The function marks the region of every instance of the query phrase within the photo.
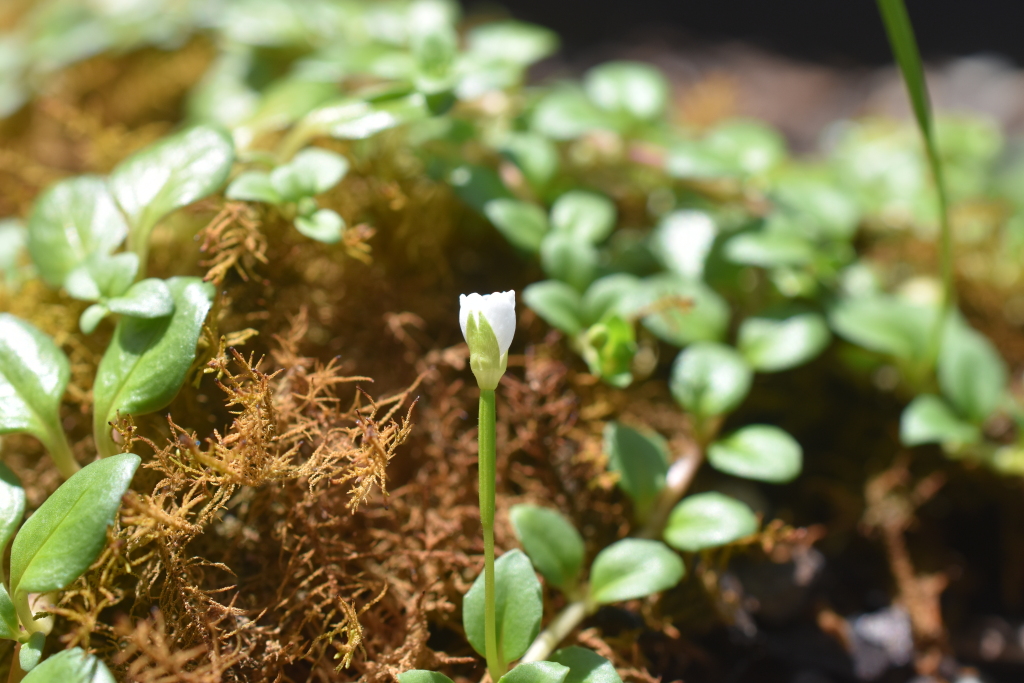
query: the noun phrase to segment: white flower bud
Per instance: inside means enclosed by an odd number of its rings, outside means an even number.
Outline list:
[[[460,326],[470,349],[470,365],[481,389],[494,390],[506,369],[508,352],[515,332],[515,291],[506,291],[486,295],[474,294],[460,296]]]

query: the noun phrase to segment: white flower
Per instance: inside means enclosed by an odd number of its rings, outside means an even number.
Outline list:
[[[507,367],[507,356],[515,331],[515,291],[506,291],[486,295],[474,294],[460,296],[460,325],[464,336],[470,348],[470,365],[481,389],[494,390]]]

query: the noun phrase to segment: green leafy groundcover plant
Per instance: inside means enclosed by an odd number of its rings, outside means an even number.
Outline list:
[[[520,302],[560,335],[593,380],[618,393],[663,379],[693,447],[678,451],[651,426],[614,414],[604,422],[602,448],[609,474],[627,503],[620,538],[594,549],[562,510],[526,503],[511,506],[508,517],[522,550],[495,548],[498,388],[509,363],[516,325],[515,291],[464,297],[460,318],[479,392],[479,489],[485,563],[461,604],[464,634],[496,683],[619,682],[613,663],[592,651],[562,642],[602,606],[646,599],[672,589],[711,558],[757,540],[765,520],[744,500],[720,490],[690,490],[703,463],[722,476],[776,487],[796,480],[804,466],[803,445],[780,425],[754,420],[744,408],[764,375],[792,371],[833,348],[862,377],[892,370],[905,400],[898,436],[906,448],[936,444],[949,456],[1009,477],[1024,474],[1024,408],[997,347],[957,308],[954,283],[955,206],[994,196],[1007,208],[1003,218],[966,226],[1004,239],[1000,268],[1020,274],[1024,213],[1017,159],[998,159],[1000,135],[982,122],[933,117],[910,23],[901,0],[878,0],[881,14],[909,92],[920,135],[884,122],[847,123],[819,162],[791,159],[779,134],[756,120],[725,120],[702,132],[672,125],[669,81],[652,65],[621,60],[592,67],[580,79],[539,86],[526,83],[526,68],[557,50],[556,36],[542,28],[510,20],[460,26],[457,5],[439,0],[371,2],[230,0],[212,14],[193,3],[158,2],[128,18],[101,4],[72,15],[61,2],[50,2],[0,41],[0,59],[16,54],[0,77],[0,113],[16,112],[48,75],[99,52],[169,44],[203,33],[216,50],[210,66],[188,97],[185,124],[122,160],[106,175],[86,174],[59,179],[34,199],[28,215],[0,222],[0,283],[13,292],[36,277],[66,299],[88,303],[78,315],[80,333],[108,339],[91,387],[92,447],[100,458],[82,469],[60,417],[72,367],[61,346],[26,320],[0,312],[0,434],[26,433],[41,441],[65,481],[19,529],[26,500],[14,474],[0,469],[0,548],[13,538],[10,569],[0,600],[0,637],[17,640],[25,681],[111,681],[104,663],[76,648],[41,660],[47,628],[33,615],[28,595],[64,590],[95,560],[140,458],[119,452],[127,417],[157,412],[172,402],[194,367],[203,326],[214,324],[221,301],[213,285],[193,276],[150,277],[154,238],[197,202],[243,201],[266,224],[282,221],[325,250],[350,239],[355,220],[344,199],[372,180],[366,169],[383,158],[414,167],[440,196],[460,198],[473,225],[488,223],[538,278],[519,291]],[[939,242],[938,276],[908,277],[890,264],[858,253],[858,241],[899,232]],[[451,683],[445,674],[417,669],[400,673],[402,683]],[[564,605],[545,625],[545,594]],[[75,26],[88,28],[99,42],[76,40]]]

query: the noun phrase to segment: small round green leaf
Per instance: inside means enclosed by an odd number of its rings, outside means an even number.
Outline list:
[[[278,204],[284,201],[271,182],[269,174],[261,171],[247,171],[238,175],[227,188],[225,196],[229,199],[274,204]]]
[[[37,631],[30,636],[27,642],[23,643],[19,651],[19,664],[23,672],[29,672],[37,666],[42,656],[42,652],[45,645],[45,634]]]
[[[171,212],[194,202],[217,191],[226,180],[234,159],[234,147],[230,136],[220,129],[200,124],[163,139],[133,155],[118,165],[110,175],[109,184],[111,192],[128,219],[135,242],[141,244],[147,241],[150,232],[159,220]]]
[[[558,649],[549,657],[549,661],[564,665],[569,668],[569,673],[564,683],[622,683],[620,677],[611,662],[591,650],[576,646]]]
[[[326,244],[333,244],[340,241],[344,233],[345,223],[342,217],[336,212],[330,209],[319,209],[309,216],[300,216],[295,219],[296,229],[305,236]]]
[[[125,252],[109,256],[98,253],[91,254],[65,278],[63,285],[68,294],[74,298],[85,301],[97,301],[104,298],[120,296],[125,293],[135,280],[140,261],[135,253]]]
[[[10,314],[0,312],[0,433],[25,432],[32,434],[49,446],[51,435],[62,431],[59,415],[60,403],[70,377],[70,366],[66,356],[49,337],[30,324]]]
[[[541,263],[545,273],[551,277],[569,284],[582,293],[597,275],[599,254],[593,244],[580,240],[572,235],[564,233],[550,233],[543,238],[540,249]]]
[[[509,242],[519,248],[534,253],[538,251],[548,229],[548,220],[543,210],[537,205],[516,199],[498,198],[487,202],[484,207],[484,212],[487,217]]]
[[[703,148],[714,158],[735,172],[746,175],[756,175],[774,168],[785,159],[786,153],[785,141],[777,131],[759,121],[745,120],[733,120],[717,125],[701,142]]]
[[[468,49],[475,60],[505,62],[526,66],[553,53],[558,48],[558,37],[554,32],[536,25],[515,21],[488,22],[470,29],[467,37]]]
[[[116,683],[114,677],[100,659],[83,651],[77,647],[59,653],[50,657],[37,666],[22,679],[22,683]]]
[[[982,435],[978,427],[958,417],[945,401],[935,395],[925,394],[916,397],[903,411],[900,422],[900,439],[902,444],[909,447],[930,443],[937,443],[952,447],[979,442]]]
[[[802,466],[802,448],[795,439],[782,429],[769,425],[749,425],[710,445],[708,449],[708,462],[719,471],[739,477],[772,483],[784,483],[792,480],[800,473]]]
[[[583,563],[585,549],[583,539],[569,520],[553,509],[523,504],[511,507],[510,517],[518,539],[535,567],[548,582],[564,591],[575,586]]]
[[[368,102],[363,100],[345,99],[333,103],[329,103],[309,113],[304,120],[303,126],[313,131],[321,131],[339,139],[367,139],[379,133],[413,121],[427,119],[430,115],[425,96],[419,92],[413,94],[377,102]]]
[[[717,228],[713,219],[706,212],[693,210],[684,210],[671,213],[663,218],[652,235],[653,251],[668,270],[686,278],[700,279],[703,275],[705,262],[717,235]]]
[[[285,201],[295,202],[301,198],[317,195],[334,187],[348,171],[349,164],[346,158],[329,150],[312,147],[302,150],[288,163],[277,167],[270,173],[270,183],[276,193]]]
[[[611,422],[606,425],[604,432],[604,451],[608,456],[610,469],[619,475],[619,485],[634,503],[636,515],[641,519],[646,518],[664,487],[668,470],[668,448],[664,439],[658,434],[651,432],[642,432],[616,422]]]
[[[685,410],[704,418],[729,413],[741,404],[749,392],[753,373],[741,355],[726,345],[713,342],[696,342],[679,354],[673,364],[669,386],[674,398]]]
[[[757,532],[758,519],[745,503],[713,491],[687,497],[672,510],[664,534],[665,541],[676,549],[692,552],[728,544]]]
[[[643,326],[662,340],[679,347],[698,341],[718,341],[724,336],[729,320],[729,307],[721,296],[701,282],[682,278],[674,274],[662,273],[645,279],[639,291],[622,302],[620,312],[627,315],[643,314]]]
[[[107,527],[112,524],[124,494],[141,460],[137,455],[126,453],[93,462],[69,478],[32,514],[19,531],[12,544],[10,583],[13,593],[42,593],[64,589],[84,573],[105,546]]]
[[[149,278],[133,284],[122,296],[111,298],[106,301],[106,307],[111,311],[118,314],[142,318],[157,318],[170,315],[174,309],[174,301],[168,285],[162,280],[154,278]]]
[[[177,393],[195,356],[196,345],[214,294],[213,287],[197,278],[178,277],[165,280],[175,304],[173,315],[160,318],[140,318],[125,316],[119,322],[111,342],[99,365],[94,386],[94,435],[101,454],[108,455],[116,451],[110,438],[108,423],[114,420],[118,412],[136,415],[146,414],[166,406]]]
[[[797,234],[775,230],[771,231],[762,231],[742,233],[730,239],[726,244],[724,250],[725,258],[734,263],[769,268],[788,266],[801,266],[809,263],[815,258],[815,246],[805,238]]]
[[[594,130],[606,130],[612,127],[608,115],[598,109],[582,91],[572,87],[562,87],[549,92],[535,107],[531,121],[532,128],[539,133],[555,140],[568,140],[576,138]]]
[[[454,683],[449,677],[441,673],[427,670],[409,670],[398,675],[398,679],[399,683]]]
[[[583,329],[583,324],[580,318],[581,306],[581,299],[578,291],[566,284],[555,280],[547,280],[528,285],[523,291],[522,297],[527,306],[535,312],[548,324],[571,336],[577,336]]]
[[[551,225],[554,230],[567,233],[578,239],[594,244],[599,244],[609,236],[615,227],[616,217],[616,209],[611,200],[600,194],[576,190],[565,193],[554,203],[551,212]]]
[[[669,94],[668,82],[658,69],[650,65],[637,62],[620,61],[603,64],[588,71],[584,78],[584,87],[589,97],[598,107],[609,112],[624,113],[634,119],[648,121],[658,118],[663,114],[666,108]]]
[[[652,540],[627,538],[610,545],[598,554],[591,568],[590,585],[590,599],[597,604],[606,604],[639,598],[672,588],[684,577],[685,569],[680,557],[661,542]]]
[[[833,330],[846,340],[875,352],[909,360],[922,358],[927,350],[929,336],[934,325],[936,311],[932,308],[913,305],[891,296],[873,295],[840,301],[830,312],[829,317]]]
[[[558,169],[559,162],[558,151],[554,144],[546,138],[538,134],[530,132],[514,132],[504,139],[500,146],[501,151],[515,163],[529,182],[536,188],[543,188],[551,181]]]
[[[627,319],[633,312],[627,304],[643,294],[643,282],[635,276],[625,273],[616,273],[601,278],[593,282],[587,289],[582,300],[582,316],[584,320],[593,323],[600,320],[609,314],[618,314]]]
[[[951,316],[944,334],[937,368],[938,380],[943,393],[961,413],[976,423],[983,422],[997,409],[1005,394],[1008,382],[1008,372],[1006,364],[993,345],[985,336],[972,329],[960,316]]]
[[[503,657],[502,666],[522,656],[539,632],[543,609],[540,583],[527,556],[521,551],[514,549],[504,554],[495,561],[495,592],[496,624],[498,647]],[[463,606],[463,622],[467,638],[474,649],[483,657],[485,650],[484,615],[484,574],[481,573],[465,596]]]
[[[564,683],[569,673],[569,668],[561,664],[549,661],[542,661],[519,664],[499,679],[499,683]]]
[[[83,175],[59,182],[48,190],[36,200],[28,222],[28,248],[42,278],[53,287],[61,287],[67,275],[93,253],[108,254],[121,244],[128,232],[128,226],[109,192],[103,179],[97,176]]]
[[[803,313],[781,320],[766,318],[747,318],[740,326],[737,345],[742,355],[756,370],[764,372],[776,372],[796,367],[816,357],[828,344],[831,338],[827,324],[823,317],[815,313]]]

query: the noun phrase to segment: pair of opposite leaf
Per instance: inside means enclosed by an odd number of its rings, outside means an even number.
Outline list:
[[[572,524],[554,510],[521,504],[512,509],[511,516],[517,535],[527,553],[513,548],[495,561],[495,590],[496,636],[501,669],[523,656],[538,635],[543,614],[542,588],[534,570],[573,600],[581,601],[585,613],[591,613],[601,605],[640,598],[674,587],[684,575],[685,569],[679,556],[659,541],[627,538],[614,543],[597,554],[590,568],[589,582],[585,585],[581,582],[585,555],[583,540]],[[465,596],[463,607],[463,623],[469,643],[482,656],[485,650],[485,596],[484,575],[480,574]]]
[[[621,679],[611,662],[591,650],[576,646],[572,646],[555,651],[544,661],[524,663],[518,665],[499,679],[498,683],[621,683]],[[449,677],[438,672],[423,670],[411,670],[398,675],[399,683],[453,683]]]
[[[80,328],[88,334],[111,312],[138,318],[160,318],[172,314],[175,303],[167,284],[154,278],[134,282],[147,260],[149,236],[158,222],[172,212],[220,189],[235,159],[232,141],[222,130],[200,125],[170,136],[126,159],[106,178],[89,174],[61,181],[46,191],[36,202],[28,223],[28,248],[42,279],[53,287],[62,287],[74,298],[95,303],[84,311],[80,319]],[[127,240],[130,252],[114,253]]]
[[[245,171],[232,181],[225,195],[230,199],[262,202],[281,207],[286,215],[294,217],[294,225],[303,235],[324,243],[335,243],[341,240],[345,227],[344,219],[336,212],[330,209],[321,209],[314,197],[334,187],[346,175],[349,165],[345,158],[335,153],[319,148],[308,148],[301,151],[289,162],[278,166],[269,172],[259,171]]]
[[[23,671],[30,672],[24,681],[100,683],[113,680],[102,662],[75,649],[58,655],[39,665],[50,625],[39,624],[29,605],[29,595],[64,590],[80,577],[98,557],[106,543],[107,527],[111,525],[141,460],[135,454],[125,453],[94,462],[73,475],[52,494],[18,530],[25,512],[25,493],[17,477],[0,463],[0,556],[13,537],[8,583],[0,585],[0,638],[20,642],[19,665]]]

